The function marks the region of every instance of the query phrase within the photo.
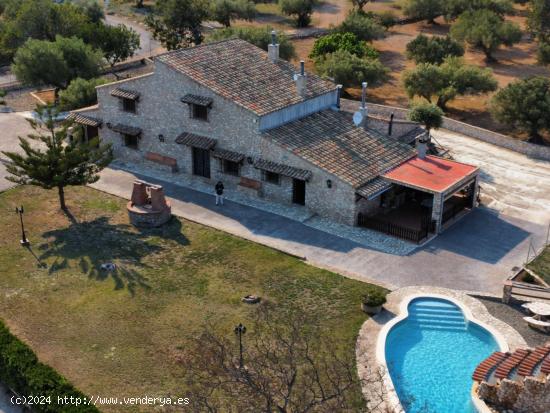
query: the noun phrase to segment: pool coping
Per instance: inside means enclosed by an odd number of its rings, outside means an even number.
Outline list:
[[[400,411],[404,411],[397,395],[393,381],[388,370],[385,354],[385,346],[388,334],[392,328],[402,321],[409,317],[408,307],[413,300],[420,298],[434,298],[448,301],[457,306],[462,312],[465,319],[476,324],[485,329],[491,334],[502,352],[507,352],[509,348],[508,344],[500,333],[490,326],[474,317],[470,309],[464,304],[456,299],[444,294],[432,293],[419,293],[409,295],[403,298],[399,306],[400,310],[399,315],[391,320],[383,326],[378,336],[376,348],[376,357],[378,362],[383,368],[386,373],[385,383],[389,391],[388,396],[396,399],[389,401]]]
[[[411,300],[420,297],[430,297],[448,300],[459,307],[467,319],[484,328],[492,334],[501,349],[512,350],[521,347],[525,347],[526,343],[519,333],[507,324],[493,317],[482,303],[465,292],[438,287],[424,286],[415,286],[398,289],[387,296],[388,301],[383,312],[365,321],[359,333],[356,345],[356,354],[358,374],[362,382],[362,390],[369,409],[374,412],[384,412],[389,410],[398,413],[404,413],[387,368],[384,351],[386,335],[394,325],[406,318],[408,314],[407,307]],[[477,407],[479,399],[474,401]],[[376,366],[375,371],[371,366]]]

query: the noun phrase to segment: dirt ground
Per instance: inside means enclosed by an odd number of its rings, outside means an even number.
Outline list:
[[[391,69],[389,81],[382,86],[369,88],[368,100],[372,102],[403,107],[408,107],[408,100],[402,85],[402,76],[404,71],[414,67],[414,63],[405,58],[406,44],[420,33],[428,35],[445,35],[449,33],[450,24],[445,22],[443,18],[439,18],[436,25],[429,25],[425,22],[395,26],[389,30],[386,37],[373,42],[375,47],[381,52],[381,61]],[[532,41],[528,35],[524,34],[522,41],[512,47],[500,48],[494,55],[497,61],[492,63],[487,63],[482,53],[476,50],[467,49],[465,58],[468,63],[491,68],[500,87],[504,87],[514,80],[532,75],[543,75],[550,76],[550,70],[536,64],[536,43]],[[449,104],[448,116],[469,123],[523,139],[527,137],[494,121],[488,111],[488,103],[492,95],[487,95],[459,97]],[[294,40],[299,60],[305,58],[307,70],[314,71],[313,62],[307,58],[313,45],[315,38]],[[391,10],[399,16],[400,10],[395,8],[397,1],[383,0],[367,4],[366,10],[376,11]],[[516,5],[516,15],[508,18],[526,28],[526,6]],[[346,91],[352,98],[359,98],[361,90],[352,88]],[[342,7],[338,13],[331,16],[345,16],[349,7],[345,12]],[[331,24],[326,22],[329,14],[324,14],[324,24]],[[333,1],[341,4],[347,2]]]

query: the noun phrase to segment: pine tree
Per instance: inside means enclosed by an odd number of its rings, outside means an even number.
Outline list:
[[[11,175],[6,178],[14,183],[34,185],[47,189],[58,188],[60,208],[66,212],[67,208],[65,202],[65,187],[69,186],[84,185],[96,182],[99,178],[98,173],[110,163],[112,159],[111,145],[100,144],[98,137],[86,142],[80,138],[67,142],[67,130],[71,123],[66,122],[60,125],[56,125],[57,110],[51,106],[36,108],[40,121],[30,120],[31,125],[37,134],[29,134],[27,138],[19,137],[22,153],[10,152],[2,152],[12,162],[5,167]],[[38,145],[30,145],[33,140]]]

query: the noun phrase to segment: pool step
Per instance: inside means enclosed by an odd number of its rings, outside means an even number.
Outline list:
[[[444,303],[422,303],[409,307],[409,321],[417,325],[419,328],[436,330],[457,331],[463,331],[467,329],[467,323],[462,312],[455,306]]]

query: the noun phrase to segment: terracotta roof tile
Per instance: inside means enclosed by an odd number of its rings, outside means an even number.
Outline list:
[[[197,135],[192,133],[184,132],[177,137],[175,141],[176,143],[208,150],[212,149],[216,144],[216,140],[205,136]]]
[[[244,154],[227,150],[219,149],[215,149],[212,153],[213,157],[230,161],[239,163],[242,162],[245,156]]]
[[[67,120],[72,121],[75,123],[87,126],[98,127],[102,124],[102,120],[97,118],[82,114],[83,113],[72,112],[67,116]]]
[[[311,171],[293,167],[286,165],[280,164],[263,159],[257,159],[254,163],[254,167],[256,168],[286,176],[307,181],[311,179],[312,174]]]
[[[139,99],[140,95],[138,92],[120,88],[115,88],[110,93],[112,96],[121,98],[135,100]]]
[[[203,106],[209,106],[213,103],[213,98],[196,95],[190,94],[186,94],[185,96],[180,99],[184,103],[193,104]]]
[[[354,125],[349,114],[332,110],[325,110],[264,132],[264,136],[274,141],[304,159],[349,183],[356,189],[407,160],[415,156],[415,151],[408,145],[404,144],[371,129],[365,130]]]
[[[141,128],[118,123],[107,127],[109,127],[114,131],[123,134],[132,136],[136,136],[140,134],[142,132]]]
[[[280,60],[276,63],[270,61],[265,51],[241,39],[231,39],[186,49],[182,49],[170,52],[157,56],[157,60],[182,73],[224,97],[260,115],[266,114],[320,95],[328,93],[337,89],[334,84],[309,73],[307,77],[307,92],[303,98],[298,94],[293,77],[297,71],[295,67],[286,61]]]

